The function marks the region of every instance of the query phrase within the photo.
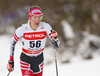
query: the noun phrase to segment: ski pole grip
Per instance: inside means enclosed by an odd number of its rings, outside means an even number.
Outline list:
[[[53,31],[55,30],[51,30],[51,34]],[[57,39],[58,35],[57,37],[55,37],[53,38]]]

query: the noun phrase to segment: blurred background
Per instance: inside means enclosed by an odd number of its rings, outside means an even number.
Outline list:
[[[60,64],[65,64],[69,63],[73,61],[73,58],[77,57],[80,58],[85,61],[86,60],[90,60],[97,56],[97,58],[100,58],[100,0],[0,0],[0,39],[4,41],[3,39],[8,39],[9,44],[8,45],[9,47],[10,43],[11,42],[9,42],[15,31],[18,27],[25,23],[27,24],[29,7],[33,5],[39,5],[42,9],[43,14],[44,12],[44,16],[43,21],[49,23],[53,29],[57,31],[59,35],[59,38],[61,42],[61,47],[59,48],[57,48],[57,52],[58,62],[62,63]],[[49,39],[47,39],[46,46],[46,50],[47,48],[51,49],[51,50],[45,51],[47,57],[45,58],[46,62],[46,64],[49,64],[53,62],[52,53],[51,51],[53,46]],[[2,45],[2,41],[0,44],[1,45]],[[6,45],[5,42],[4,44]]]

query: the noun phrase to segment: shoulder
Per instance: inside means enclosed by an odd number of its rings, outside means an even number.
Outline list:
[[[27,24],[22,24],[21,26],[16,29],[16,31],[19,31],[20,32],[24,30],[24,28],[29,24],[25,23]]]
[[[16,29],[24,30],[27,26],[28,28],[28,23],[24,23],[26,24],[23,24],[19,27]]]
[[[52,28],[48,23],[42,22],[44,24],[42,24],[47,33],[50,33],[52,29]]]

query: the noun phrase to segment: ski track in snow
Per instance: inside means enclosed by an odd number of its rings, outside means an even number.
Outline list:
[[[71,63],[64,64],[58,63],[58,76],[100,76],[100,56],[97,54],[95,54],[93,59],[87,60],[83,60],[79,57],[77,56],[72,58]],[[7,67],[6,68],[9,58],[9,50],[11,37],[5,35],[1,35],[0,38],[0,76],[7,76],[8,72]],[[14,61],[15,59],[15,64],[14,71],[8,76],[21,76],[20,63],[19,64],[20,59],[19,61],[21,50],[21,46],[22,46],[20,42],[20,40],[16,45],[15,52],[15,56]],[[56,76],[55,62],[52,63],[48,65],[44,65],[44,69],[43,76]],[[46,51],[51,49],[49,48],[50,49],[46,48],[47,49]]]

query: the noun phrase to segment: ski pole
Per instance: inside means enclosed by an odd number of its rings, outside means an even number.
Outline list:
[[[56,52],[56,42],[54,40],[54,49],[55,55],[55,59],[56,71],[56,75],[58,76],[58,70],[57,63]],[[51,34],[53,31],[54,30],[51,30]],[[56,36],[55,39],[57,38]]]
[[[7,76],[10,76],[8,75],[12,72],[9,72]]]
[[[56,48],[54,44],[54,49],[55,55],[55,59],[56,71],[56,75],[58,76],[58,70],[57,63],[56,52]]]

